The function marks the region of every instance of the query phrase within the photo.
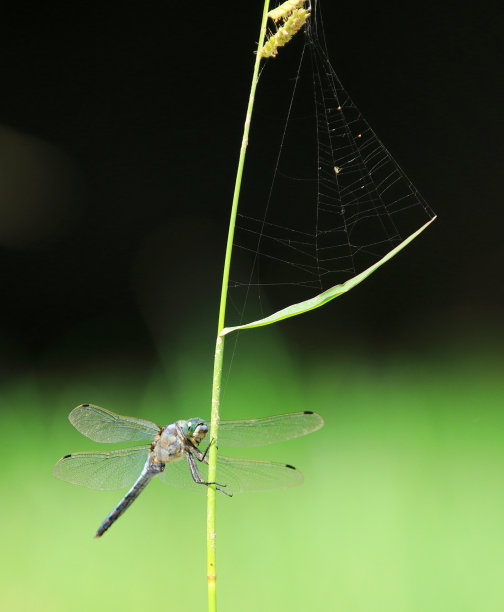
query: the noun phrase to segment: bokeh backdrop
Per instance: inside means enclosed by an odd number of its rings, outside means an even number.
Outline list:
[[[64,453],[98,447],[75,431],[66,418],[71,408],[86,401],[165,424],[179,418],[209,415],[213,355],[225,237],[262,5],[259,1],[236,7],[142,5],[17,6],[4,16],[0,110],[0,275],[2,283],[0,342],[0,475],[2,479],[0,605],[5,610],[131,610],[150,605],[205,609],[205,496],[202,491],[178,491],[154,482],[100,542],[91,535],[122,494],[84,490],[52,478],[51,467]],[[228,346],[224,386],[223,418],[244,418],[307,409],[322,413],[326,428],[304,439],[240,454],[294,463],[305,474],[305,485],[295,490],[218,499],[219,600],[222,610],[448,611],[495,612],[504,609],[503,497],[503,326],[501,177],[502,173],[501,37],[491,3],[465,6],[424,4],[410,14],[400,5],[322,3],[326,35],[333,66],[362,113],[440,217],[425,234],[358,288],[321,309],[271,327],[246,332]],[[251,157],[244,176],[258,176],[260,160]],[[268,147],[268,134],[253,132],[251,138]]]

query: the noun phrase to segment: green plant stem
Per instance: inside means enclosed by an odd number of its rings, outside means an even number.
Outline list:
[[[214,361],[214,369],[212,397],[211,432],[213,442],[209,452],[208,482],[216,482],[217,447],[222,369],[225,337],[220,335],[224,326],[229,275],[236,218],[246,151],[257,84],[259,75],[260,56],[258,52],[256,57],[246,116],[234,191],[229,227],[223,274],[216,346]],[[216,612],[216,537],[215,518],[216,492],[215,485],[209,485],[208,489],[207,506],[207,569],[208,591],[208,606],[209,612]],[[266,30],[267,15],[269,8],[269,0],[265,0],[261,25],[258,50],[263,46]]]

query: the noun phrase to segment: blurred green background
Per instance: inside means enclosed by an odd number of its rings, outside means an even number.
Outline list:
[[[223,417],[248,417],[308,409],[319,411],[327,422],[323,429],[305,438],[264,448],[234,451],[231,455],[288,461],[304,471],[305,483],[298,489],[218,498],[218,548],[219,602],[225,610],[447,611],[497,611],[504,608],[503,494],[502,473],[504,467],[502,355],[479,350],[446,352],[372,360],[336,349],[330,359],[292,355],[278,335],[260,331],[255,337],[242,335],[224,393]],[[163,424],[185,416],[207,416],[203,407],[209,405],[211,360],[198,359],[195,345],[172,348],[169,369],[138,372],[137,364],[122,362],[120,375],[115,362],[87,368],[85,375],[66,375],[56,371],[14,379],[3,385],[0,398],[7,410],[2,421],[1,476],[4,494],[0,512],[3,535],[0,578],[2,610],[129,610],[154,605],[195,610],[205,608],[205,492],[176,490],[155,481],[100,541],[92,539],[96,528],[121,497],[121,492],[89,491],[52,478],[51,465],[64,453],[98,447],[73,429],[66,417],[73,404],[91,400],[115,411],[149,418]]]
[[[92,535],[123,493],[91,491],[54,479],[51,466],[65,453],[100,447],[74,431],[66,416],[83,401],[166,424],[180,418],[209,416],[213,357],[225,237],[262,2],[248,2],[235,9],[183,12],[187,9],[155,2],[147,4],[28,5],[12,3],[3,12],[0,114],[0,455],[1,503],[0,610],[66,611],[206,608],[205,493],[172,489],[155,481],[100,541]],[[329,54],[336,71],[364,116],[439,217],[429,230],[359,287],[317,311],[241,335],[237,345],[227,341],[222,418],[248,418],[306,409],[321,412],[327,425],[309,437],[273,446],[228,454],[291,462],[306,475],[302,488],[217,499],[219,611],[320,610],[343,612],[501,612],[504,608],[503,496],[504,330],[502,163],[502,32],[494,10],[469,5],[429,4],[395,7],[378,3],[322,2]],[[282,120],[277,84],[292,84],[298,62],[293,41],[261,77],[245,173],[245,192],[249,198],[272,175],[263,155],[278,143],[260,121]]]

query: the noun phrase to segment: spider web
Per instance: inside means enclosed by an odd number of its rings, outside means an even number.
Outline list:
[[[280,49],[278,57],[267,61],[261,73],[260,91],[253,121],[253,134],[268,134],[268,144],[252,136],[248,157],[248,173],[237,219],[228,295],[233,308],[228,311],[229,324],[233,325],[264,316],[289,304],[307,299],[354,276],[373,264],[435,215],[367,122],[341,83],[329,61],[318,2],[314,1],[304,33],[299,32],[285,48]],[[281,63],[295,56],[300,58],[291,75]],[[280,100],[288,100],[282,109]]]

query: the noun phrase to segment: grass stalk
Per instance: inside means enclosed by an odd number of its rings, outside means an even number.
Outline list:
[[[259,67],[261,58],[258,53],[256,56],[246,115],[234,190],[227,242],[222,283],[217,337],[214,361],[214,369],[212,395],[211,430],[214,441],[209,452],[209,460],[208,479],[211,483],[216,481],[217,444],[221,390],[221,383],[225,336],[219,335],[224,328],[229,275],[235,227],[242,177],[256,89],[259,76]],[[207,569],[208,591],[208,606],[209,612],[216,612],[216,526],[215,522],[216,512],[216,490],[214,485],[209,485],[207,499]],[[258,50],[262,48],[266,32],[267,15],[269,8],[269,0],[265,0],[258,45]]]

